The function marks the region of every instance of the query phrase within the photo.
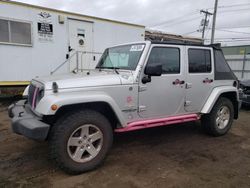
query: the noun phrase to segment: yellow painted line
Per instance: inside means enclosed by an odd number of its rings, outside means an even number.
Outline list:
[[[30,8],[39,9],[43,9],[49,11],[66,15],[71,15],[81,17],[92,19],[100,20],[110,22],[116,23],[124,25],[134,26],[142,28],[146,29],[145,28],[145,26],[143,25],[136,24],[124,22],[116,20],[114,20],[103,18],[92,16],[90,16],[82,14],[76,13],[65,11],[55,9],[51,8],[49,8],[41,6],[35,5],[24,3],[13,1],[0,0],[0,4],[9,4],[21,6]]]
[[[0,86],[19,86],[24,85],[28,85],[31,83],[28,81],[0,81]]]

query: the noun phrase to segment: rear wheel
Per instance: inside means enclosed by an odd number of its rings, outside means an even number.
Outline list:
[[[234,114],[234,110],[232,102],[229,99],[222,97],[218,99],[218,100],[211,111],[210,114],[204,115],[202,118],[202,125],[207,133],[208,133],[214,136],[221,136],[227,133],[230,129],[232,125],[233,121]]]
[[[77,112],[65,117],[64,117],[57,122],[52,129],[50,137],[50,144],[51,156],[62,169],[69,173],[73,174],[77,174],[94,169],[103,162],[107,154],[111,147],[113,139],[113,131],[109,122],[103,115],[95,111],[89,110],[82,110],[84,111]]]

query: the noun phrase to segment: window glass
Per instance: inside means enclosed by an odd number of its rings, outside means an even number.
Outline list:
[[[225,59],[223,54],[221,50],[214,50],[215,64],[215,79],[218,80],[225,80],[230,79],[228,80],[235,79],[236,79],[236,77],[232,71],[231,70],[228,64]]]
[[[11,41],[12,43],[25,44],[31,44],[31,25],[29,23],[25,23],[13,21],[10,21],[11,35]]]
[[[135,44],[131,45],[127,45],[110,48],[106,49],[101,58],[96,68],[104,68],[108,69],[113,68],[129,70],[135,70],[139,61],[145,45],[143,44]]]
[[[159,64],[163,65],[162,66],[162,73],[165,74],[173,74],[180,73],[180,52],[178,48],[160,47],[154,47],[151,51],[148,61],[148,65]]]
[[[9,35],[8,22],[9,21],[5,20],[0,19],[0,42],[9,42]]]
[[[32,44],[31,39],[31,24],[29,23],[19,22],[15,21],[7,20],[0,19],[0,42],[12,43],[19,44]]]
[[[217,72],[231,72],[231,71],[226,61],[222,52],[218,50],[214,50],[215,58],[215,67]]]
[[[190,73],[206,73],[211,72],[211,55],[210,50],[200,49],[189,49],[188,52],[189,70]]]

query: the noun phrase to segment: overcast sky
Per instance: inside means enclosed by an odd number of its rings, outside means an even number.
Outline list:
[[[213,12],[214,0],[18,0],[18,1],[52,8],[74,12],[122,21],[145,25],[146,27],[175,34],[179,34],[197,37],[201,37],[201,32],[196,32],[199,27],[203,14],[200,14],[200,10],[203,9]],[[215,38],[220,41],[228,41],[225,44],[229,45],[250,44],[250,0],[219,0],[217,22],[216,26],[217,28]],[[212,22],[212,16],[211,16],[209,25],[205,35],[207,39],[210,39]],[[242,40],[239,42],[236,40]]]

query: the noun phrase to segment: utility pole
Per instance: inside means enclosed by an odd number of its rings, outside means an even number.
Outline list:
[[[214,10],[213,19],[212,31],[211,38],[211,44],[215,43],[214,42],[215,29],[216,23],[216,19],[218,4],[218,0],[215,0]]]
[[[208,25],[209,20],[208,19],[207,20],[208,16],[213,15],[213,14],[209,12],[206,10],[207,11],[203,10],[200,10],[200,13],[204,13],[205,14],[205,18],[203,23],[203,19],[201,23],[202,29],[202,38],[204,44],[204,42],[205,30]]]

